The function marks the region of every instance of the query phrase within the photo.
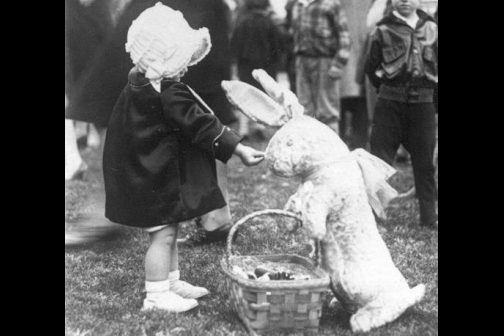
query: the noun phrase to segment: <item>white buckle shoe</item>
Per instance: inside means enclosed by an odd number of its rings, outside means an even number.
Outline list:
[[[171,291],[167,291],[160,293],[155,293],[156,295],[148,295],[144,302],[142,310],[155,309],[160,309],[175,313],[179,313],[188,311],[198,306],[198,302],[193,299],[186,299],[182,297]]]
[[[189,299],[197,299],[202,297],[210,293],[206,288],[194,286],[184,281],[180,280],[179,280],[175,282],[170,286],[170,290],[184,298]]]

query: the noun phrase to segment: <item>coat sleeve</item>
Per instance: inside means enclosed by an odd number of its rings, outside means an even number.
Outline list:
[[[170,89],[164,90],[161,94],[161,98],[164,116],[179,129],[188,138],[196,145],[208,152],[213,154],[215,158],[225,163],[230,159],[241,138],[237,133],[221,123],[214,114],[205,111],[200,107],[191,93],[184,85],[179,83],[173,85]]]
[[[371,40],[367,56],[365,62],[365,72],[375,88],[379,88],[381,80],[380,77],[377,76],[376,71],[380,68],[382,60],[381,59],[381,33],[379,29],[375,29],[375,30],[371,37]]]

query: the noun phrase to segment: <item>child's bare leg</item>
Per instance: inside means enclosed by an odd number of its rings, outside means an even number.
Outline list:
[[[206,288],[194,286],[184,281],[180,280],[180,274],[178,260],[178,249],[177,244],[172,245],[169,277],[168,278],[170,282],[170,289],[177,294],[184,298],[191,299],[195,299],[200,298],[210,293]]]
[[[170,269],[174,260],[178,263],[177,258],[176,242],[178,226],[167,226],[153,232],[149,232],[151,242],[145,258],[146,286],[147,295],[144,301],[143,309],[149,309],[156,308],[165,310],[171,312],[185,312],[197,306],[198,302],[193,299],[186,299],[176,293],[171,288],[172,281],[170,278]]]
[[[177,243],[176,243],[172,245],[171,255],[170,270],[168,271],[172,272],[176,271],[179,269],[178,254],[178,247]]]
[[[151,244],[146,254],[145,263],[146,281],[150,283],[157,282],[159,283],[167,281],[170,290],[184,298],[189,299],[195,299],[206,295],[210,292],[206,288],[193,286],[184,281],[180,280],[180,276],[178,260],[178,249],[176,241],[177,240],[178,226],[168,226],[160,230],[150,233]]]
[[[145,261],[145,265],[146,281],[160,281],[167,280],[172,266],[172,258],[175,258],[178,265],[178,259],[176,245],[176,241],[178,230],[177,226],[168,226],[160,230],[149,234],[150,236],[151,244],[146,254]]]

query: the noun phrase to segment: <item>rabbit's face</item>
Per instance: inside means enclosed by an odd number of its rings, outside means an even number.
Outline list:
[[[301,174],[312,166],[312,160],[310,156],[310,151],[309,144],[303,141],[302,137],[294,132],[288,132],[289,128],[284,128],[289,125],[290,121],[285,127],[279,130],[271,140],[266,151],[266,159],[268,167],[278,176],[286,177],[290,177]]]
[[[320,163],[342,155],[348,154],[348,149],[335,132],[325,125],[310,117],[306,116],[301,116],[292,119],[283,126],[272,138],[266,150],[266,161],[269,167],[276,175],[284,177],[291,177],[305,173],[314,168]]]

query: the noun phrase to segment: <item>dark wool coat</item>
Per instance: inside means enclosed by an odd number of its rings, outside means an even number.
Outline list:
[[[114,106],[126,83],[129,70],[133,65],[129,54],[124,50],[127,39],[127,33],[132,22],[146,9],[155,5],[159,0],[132,0],[120,18],[115,29],[104,46],[97,51],[97,55],[94,61],[79,81],[75,99],[71,101],[69,106],[66,110],[66,118],[96,123],[102,126],[106,126]],[[228,20],[229,10],[222,0],[161,0],[163,4],[182,12],[185,18],[193,29],[208,27],[212,43],[212,48],[209,54],[199,63],[190,67],[188,72],[184,77],[184,82],[191,86],[213,110],[222,123],[227,125],[237,120],[221,87],[221,81],[230,79],[229,33]]]
[[[227,162],[241,138],[233,131],[222,124],[185,84],[170,80],[161,81],[161,93],[156,92],[144,75],[133,69],[129,76],[129,82],[123,91],[115,107],[111,117],[105,143],[103,163],[106,197],[106,217],[114,222],[134,227],[149,227],[179,222],[199,216],[226,205],[225,201],[217,183],[215,159]]]

